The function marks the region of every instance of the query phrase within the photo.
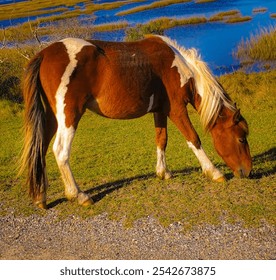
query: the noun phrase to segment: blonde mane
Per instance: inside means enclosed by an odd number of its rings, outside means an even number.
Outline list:
[[[168,44],[176,54],[182,56],[193,74],[194,79],[197,92],[201,97],[201,103],[198,111],[200,115],[201,122],[203,126],[206,131],[210,130],[217,118],[219,113],[222,106],[225,106],[231,110],[236,112],[236,109],[233,103],[224,93],[223,89],[212,74],[206,63],[201,60],[200,56],[195,49],[186,49],[180,46],[174,41],[173,41],[167,37],[159,36],[162,40]]]

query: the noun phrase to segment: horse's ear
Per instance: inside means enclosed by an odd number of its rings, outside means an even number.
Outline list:
[[[240,109],[236,109],[238,110],[234,113],[233,118],[233,123],[235,124],[239,123],[239,122],[241,119]]]

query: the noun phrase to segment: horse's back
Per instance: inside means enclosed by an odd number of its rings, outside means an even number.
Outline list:
[[[41,83],[50,102],[53,106],[57,97],[57,92],[61,92],[64,96],[66,104],[71,104],[80,108],[85,106],[102,115],[112,118],[132,118],[141,116],[159,105],[160,94],[164,93],[163,75],[164,69],[170,69],[173,59],[173,55],[169,47],[160,39],[156,37],[150,37],[150,38],[135,42],[111,42],[95,40],[86,40],[70,38],[54,43],[42,51],[43,60],[41,66],[40,73]]]

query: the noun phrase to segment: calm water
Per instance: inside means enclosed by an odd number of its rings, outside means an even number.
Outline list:
[[[171,5],[166,7],[141,12],[124,16],[115,15],[120,11],[128,9],[135,6],[151,3],[156,1],[146,1],[142,3],[135,3],[127,4],[120,8],[107,11],[103,10],[95,13],[96,18],[95,23],[96,24],[126,20],[132,25],[139,23],[144,23],[152,19],[164,16],[169,17],[185,17],[204,16],[209,17],[217,12],[235,9],[240,10],[243,16],[253,16],[252,20],[247,22],[234,24],[216,23],[210,23],[176,27],[165,31],[165,35],[177,40],[179,44],[187,48],[193,47],[199,50],[203,59],[208,62],[213,71],[217,74],[231,71],[239,67],[238,62],[233,59],[232,53],[242,38],[247,38],[261,28],[276,25],[276,20],[270,17],[270,13],[276,13],[276,0],[218,0],[212,3],[198,4],[191,2]],[[121,41],[125,38],[124,31],[115,31],[93,34],[98,39]],[[29,20],[27,18],[11,21],[0,21],[0,26],[6,26]],[[264,13],[253,13],[253,8],[264,7],[268,10]],[[0,0],[0,4],[3,3],[15,2],[17,1]],[[97,3],[115,2],[106,0],[98,0]],[[85,16],[81,17],[85,22]]]

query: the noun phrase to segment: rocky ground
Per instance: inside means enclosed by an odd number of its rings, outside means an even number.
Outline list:
[[[122,222],[112,221],[105,215],[84,219],[77,216],[70,216],[66,218],[60,218],[55,209],[47,210],[47,214],[43,216],[37,215],[19,217],[12,214],[0,217],[0,259],[119,259],[206,259],[276,259],[276,236],[275,227],[264,223],[258,228],[245,228],[238,224],[229,224],[223,221],[219,226],[210,225],[200,226],[191,231],[183,231],[182,223],[175,223],[166,228],[162,227],[154,218],[150,217],[138,221],[130,228],[126,229]]]

